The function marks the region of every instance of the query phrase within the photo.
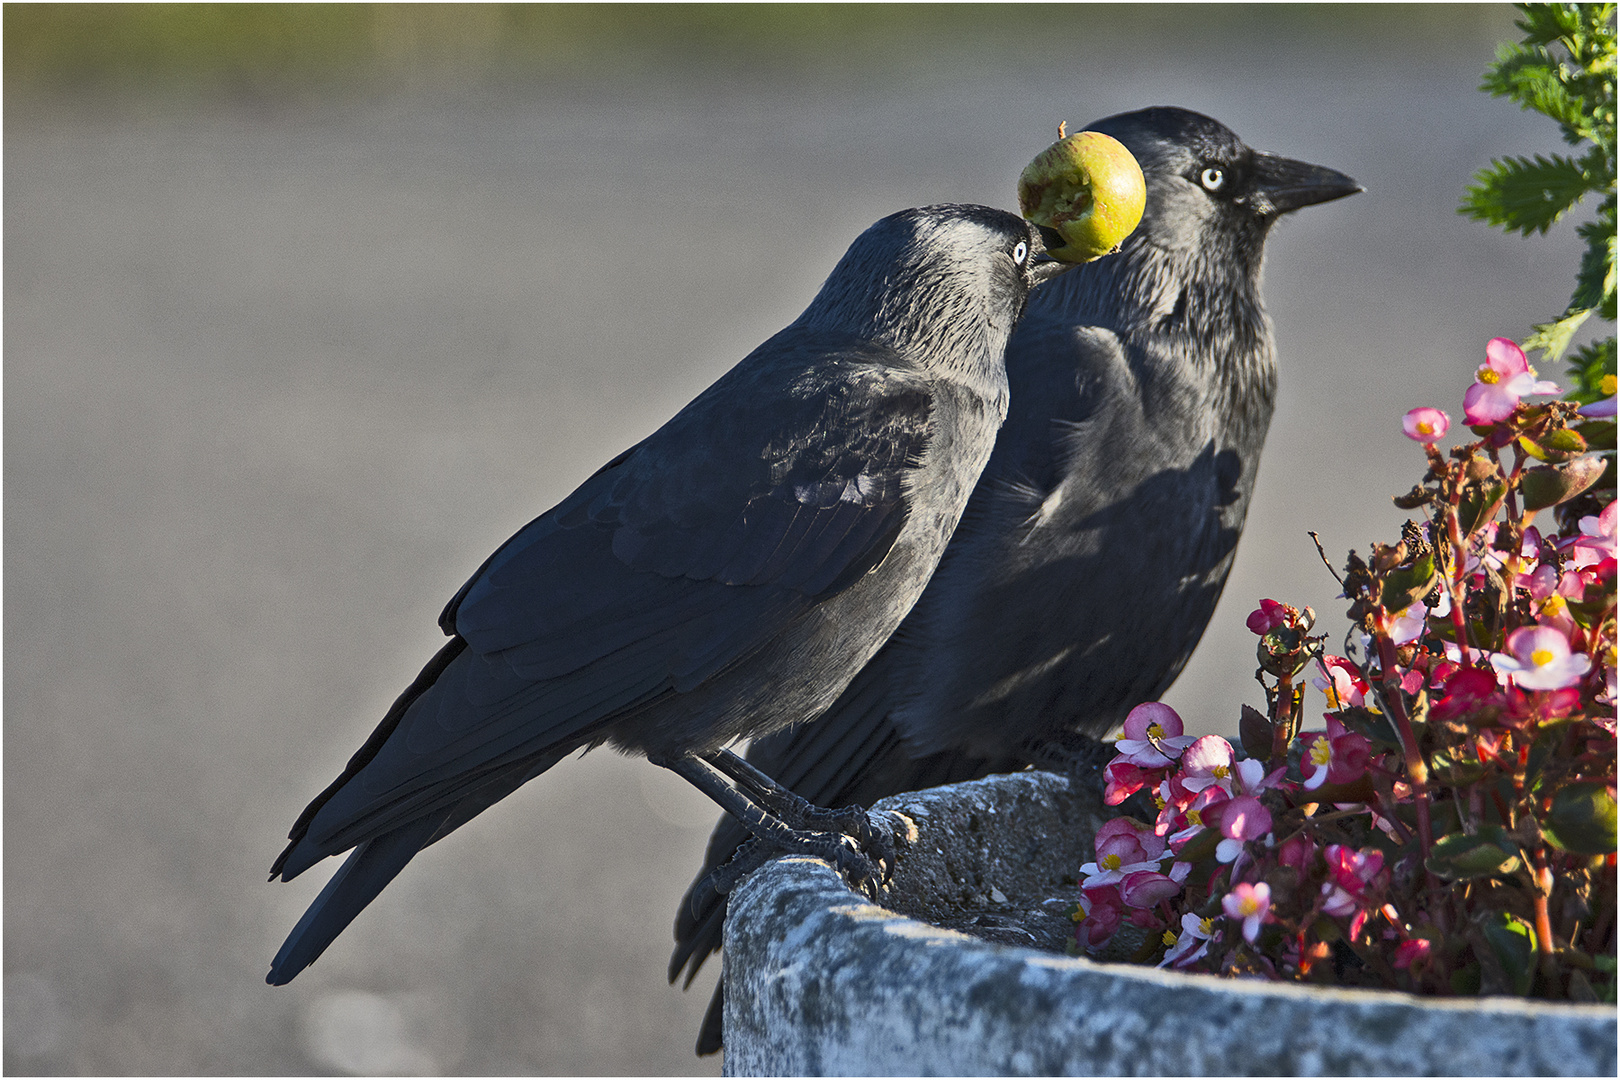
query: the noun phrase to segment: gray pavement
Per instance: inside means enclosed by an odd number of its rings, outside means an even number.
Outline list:
[[[1579,247],[1569,225],[1529,240],[1505,237],[1453,213],[1466,181],[1493,156],[1558,149],[1552,124],[1475,91],[1491,40],[1445,49],[1404,42],[1398,8],[1385,32],[1328,41],[1146,42],[1084,65],[1050,54],[965,53],[897,75],[740,76],[705,68],[632,72],[486,91],[433,89],[296,102],[8,104],[5,132],[4,1066],[9,1073],[718,1073],[690,1051],[713,975],[685,995],[663,983],[672,918],[715,811],[649,764],[600,751],[559,767],[416,861],[314,968],[284,990],[262,984],[269,958],[326,873],[271,888],[263,876],[295,814],[337,771],[440,640],[433,621],[443,603],[493,546],[671,413],[798,312],[858,230],[892,209],[947,199],[1011,205],[1017,170],[1068,123],[1162,102],[1208,111],[1257,146],[1349,171],[1369,192],[1286,221],[1271,245],[1267,291],[1283,354],[1281,402],[1237,566],[1209,636],[1169,698],[1196,730],[1235,731],[1239,703],[1258,700],[1245,615],[1261,595],[1315,606],[1338,637],[1344,606],[1304,531],[1318,529],[1332,557],[1397,533],[1390,497],[1415,481],[1422,456],[1398,431],[1402,411],[1431,403],[1454,413],[1489,336],[1523,336],[1567,301]]]

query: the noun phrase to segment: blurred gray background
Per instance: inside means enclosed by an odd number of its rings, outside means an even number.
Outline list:
[[[1339,640],[1345,607],[1305,533],[1318,529],[1331,557],[1397,535],[1391,496],[1417,480],[1422,454],[1398,432],[1406,408],[1433,403],[1460,418],[1462,393],[1491,335],[1521,338],[1567,303],[1580,247],[1569,222],[1535,239],[1504,236],[1454,213],[1467,181],[1494,156],[1558,149],[1554,124],[1476,91],[1497,42],[1517,37],[1507,7],[1056,8],[5,8],[4,1068],[25,1073],[717,1073],[690,1050],[717,964],[686,995],[664,984],[671,923],[716,811],[672,775],[604,750],[564,764],[415,861],[312,970],[283,990],[263,985],[268,960],[327,874],[269,887],[264,874],[294,816],[339,769],[438,643],[438,609],[495,545],[669,415],[803,307],[850,239],[877,217],[906,206],[956,199],[1012,206],[1017,172],[1058,128],[1153,103],[1209,112],[1254,145],[1350,172],[1368,192],[1285,220],[1270,245],[1266,289],[1282,352],[1281,400],[1237,566],[1208,636],[1169,699],[1196,730],[1234,733],[1240,703],[1259,701],[1246,614],[1261,596],[1314,605]]]

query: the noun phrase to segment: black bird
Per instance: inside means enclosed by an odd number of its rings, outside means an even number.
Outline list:
[[[608,742],[685,776],[759,833],[825,855],[869,881],[874,870],[827,828],[878,843],[863,814],[816,816],[722,748],[736,739],[764,734],[822,712],[893,631],[927,583],[990,452],[1007,407],[1004,348],[1032,287],[1065,267],[1046,256],[1039,230],[1015,215],[983,206],[944,205],[900,212],[874,224],[853,243],[802,316],[743,360],[650,437],[618,456],[498,549],[449,602],[439,622],[451,639],[407,688],[337,780],[302,813],[270,875],[287,881],[327,856],[355,849],[299,922],[274,960],[267,981],[283,985],[307,967],[413,856],[575,750]]]
[[[1264,240],[1281,214],[1363,190],[1342,173],[1250,149],[1227,127],[1195,112],[1162,106],[1118,115],[1088,126],[1120,140],[1140,162],[1148,188],[1144,218],[1118,254],[1080,268],[1035,292],[1008,349],[1011,410],[966,513],[924,595],[893,637],[821,719],[753,742],[747,758],[786,786],[822,806],[872,802],[891,794],[1086,756],[1084,736],[1101,736],[1138,703],[1158,698],[1181,671],[1208,622],[1230,569],[1273,408],[1277,373],[1272,328],[1259,295]],[[721,940],[727,883],[770,854],[757,843],[712,879],[748,836],[723,818],[710,841],[706,863],[677,917],[671,981],[687,968],[687,985]],[[709,1054],[721,1046],[722,986],[717,988],[696,1049]]]

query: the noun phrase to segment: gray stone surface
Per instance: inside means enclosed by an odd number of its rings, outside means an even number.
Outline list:
[[[1069,958],[1036,949],[993,943],[897,914],[851,893],[818,859],[780,859],[747,880],[733,899],[725,940],[727,1075],[1615,1075],[1616,1019],[1613,1007],[1555,1005],[1507,999],[1435,1000],[1388,992],[1340,991],[1214,978]],[[1059,881],[1036,865],[1077,863],[1076,825],[1100,815],[1061,778],[1029,772],[896,798],[880,804],[917,822],[917,842],[901,857],[889,903],[917,911],[911,890],[925,883],[963,904],[955,919],[967,926],[997,906],[1012,909]],[[1010,843],[998,843],[988,824],[1010,822]],[[1053,837],[1051,851],[1031,841],[1044,832]]]

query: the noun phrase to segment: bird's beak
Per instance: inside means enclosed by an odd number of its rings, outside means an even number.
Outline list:
[[[1062,262],[1043,253],[1035,256],[1030,262],[1028,275],[1033,285],[1039,285],[1071,269],[1078,264]]]
[[[1331,169],[1262,152],[1255,152],[1252,185],[1254,210],[1264,215],[1284,213],[1307,206],[1334,200],[1365,190],[1361,185],[1349,176]]]
[[[1033,254],[1027,273],[1033,286],[1041,284],[1065,272],[1077,264],[1063,262],[1048,255],[1044,249]],[[1062,247],[1066,242],[1057,231],[1047,226],[1037,226],[1044,248]]]

